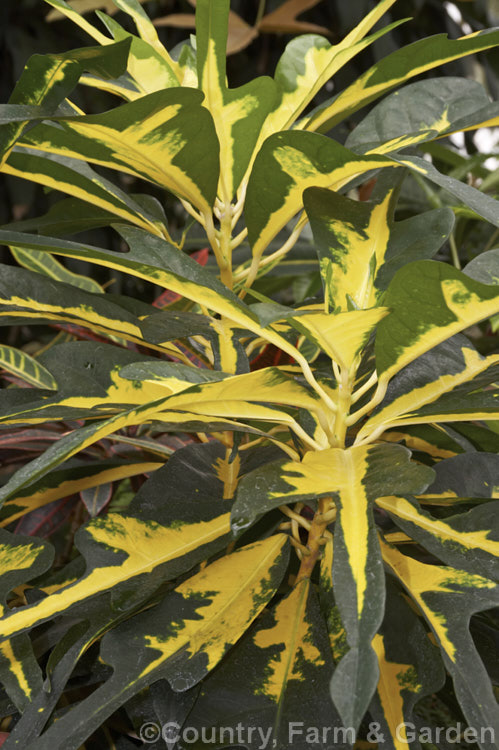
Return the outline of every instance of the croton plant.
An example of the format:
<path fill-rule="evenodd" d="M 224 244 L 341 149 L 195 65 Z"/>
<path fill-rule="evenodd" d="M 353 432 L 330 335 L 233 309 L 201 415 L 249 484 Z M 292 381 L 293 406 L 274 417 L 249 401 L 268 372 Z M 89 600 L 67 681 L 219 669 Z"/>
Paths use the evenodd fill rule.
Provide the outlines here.
<path fill-rule="evenodd" d="M 499 30 L 488 30 L 451 40 L 441 33 L 390 53 L 331 99 L 324 87 L 344 65 L 398 25 L 378 26 L 396 0 L 382 0 L 339 44 L 310 33 L 289 42 L 272 77 L 263 76 L 231 89 L 226 80 L 226 43 L 229 0 L 197 0 L 195 38 L 168 52 L 138 0 L 113 0 L 136 26 L 136 35 L 99 11 L 100 29 L 62 0 L 46 0 L 94 39 L 96 46 L 30 58 L 8 103 L 0 107 L 0 169 L 67 195 L 26 231 L 4 226 L 0 240 L 15 256 L 0 272 L 0 314 L 3 325 L 57 325 L 95 337 L 56 335 L 38 353 L 2 346 L 2 367 L 17 376 L 1 393 L 1 437 L 51 434 L 53 440 L 7 476 L 2 487 L 0 580 L 2 595 L 0 669 L 4 748 L 66 750 L 147 746 L 336 747 L 420 748 L 421 701 L 448 685 L 469 735 L 484 750 L 499 743 L 498 670 L 478 634 L 497 642 L 499 597 L 498 398 L 499 355 L 479 352 L 469 334 L 481 321 L 493 331 L 499 310 L 499 250 L 487 249 L 462 269 L 447 260 L 456 211 L 499 228 L 499 203 L 486 190 L 438 170 L 425 149 L 449 134 L 499 124 L 499 108 L 477 81 L 451 77 L 411 79 L 456 59 L 499 46 Z M 89 490 L 95 495 L 63 566 L 48 539 L 18 532 L 16 521 L 55 501 Z M 307 295 L 263 293 L 262 278 L 301 261 L 294 253 L 304 239 L 315 248 L 318 285 Z M 94 278 L 75 275 L 63 259 L 76 259 L 142 280 L 139 288 L 170 290 L 161 303 L 104 290 Z M 403 184 L 411 180 L 448 196 L 438 208 L 395 214 Z M 127 505 L 107 507 L 98 490 L 140 474 L 144 480 Z M 111 109 L 87 115 L 71 98 L 77 84 L 102 90 Z M 97 226 L 110 226 L 120 238 L 112 250 L 67 237 Z M 140 458 L 96 449 L 128 442 L 141 450 Z M 344 144 L 327 134 L 338 124 L 358 121 Z M 168 432 L 191 436 L 172 451 L 161 440 Z M 126 192 L 130 183 L 154 186 L 155 195 Z M 352 115 L 373 103 L 363 120 Z M 236 738 L 221 728 L 242 728 Z M 188 253 L 208 246 L 203 258 Z"/>

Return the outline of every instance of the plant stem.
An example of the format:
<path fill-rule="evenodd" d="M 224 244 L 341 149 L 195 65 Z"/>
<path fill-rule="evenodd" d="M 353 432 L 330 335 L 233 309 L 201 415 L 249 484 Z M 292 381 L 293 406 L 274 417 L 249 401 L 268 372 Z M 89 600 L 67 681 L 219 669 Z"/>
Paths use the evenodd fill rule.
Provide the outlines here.
<path fill-rule="evenodd" d="M 449 236 L 449 241 L 453 263 L 455 267 L 459 270 L 461 269 L 461 265 L 457 246 L 453 231 Z"/>
<path fill-rule="evenodd" d="M 302 580 L 310 579 L 316 563 L 320 556 L 322 547 L 324 543 L 324 535 L 330 521 L 325 516 L 334 507 L 334 502 L 331 497 L 326 497 L 318 500 L 318 509 L 311 523 L 306 546 L 308 554 L 303 557 L 295 582 L 295 586 L 299 584 Z"/>

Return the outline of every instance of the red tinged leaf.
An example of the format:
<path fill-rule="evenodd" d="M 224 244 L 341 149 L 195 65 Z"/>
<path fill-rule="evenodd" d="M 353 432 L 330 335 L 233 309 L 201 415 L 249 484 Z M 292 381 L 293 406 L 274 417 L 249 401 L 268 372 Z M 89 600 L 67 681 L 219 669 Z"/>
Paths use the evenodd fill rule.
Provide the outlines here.
<path fill-rule="evenodd" d="M 181 299 L 182 296 L 169 290 L 165 290 L 152 302 L 153 306 L 163 309 L 176 302 Z M 209 247 L 202 248 L 204 249 L 196 251 L 189 256 L 198 262 L 202 266 L 206 266 L 209 256 Z"/>

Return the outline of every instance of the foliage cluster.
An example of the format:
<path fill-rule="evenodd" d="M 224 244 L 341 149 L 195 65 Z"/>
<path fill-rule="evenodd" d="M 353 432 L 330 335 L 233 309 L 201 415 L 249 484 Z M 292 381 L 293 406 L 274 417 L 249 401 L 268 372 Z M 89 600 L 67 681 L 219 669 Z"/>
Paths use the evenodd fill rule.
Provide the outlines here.
<path fill-rule="evenodd" d="M 0 229 L 0 238 L 17 263 L 0 267 L 1 324 L 57 326 L 60 331 L 38 352 L 2 345 L 1 362 L 13 382 L 0 393 L 0 446 L 14 452 L 23 445 L 32 460 L 9 462 L 0 491 L 2 625 L 0 651 L 1 715 L 12 720 L 4 747 L 77 750 L 96 732 L 98 747 L 137 747 L 119 709 L 125 708 L 137 733 L 146 721 L 201 727 L 269 727 L 276 749 L 289 747 L 289 722 L 355 731 L 361 744 L 377 726 L 385 748 L 422 748 L 401 726 L 420 722 L 417 705 L 446 685 L 482 750 L 493 750 L 499 737 L 497 643 L 499 637 L 498 354 L 492 351 L 499 307 L 499 250 L 488 245 L 462 269 L 458 244 L 466 232 L 499 225 L 496 178 L 478 158 L 470 165 L 443 144 L 450 135 L 499 124 L 499 106 L 476 81 L 454 76 L 410 80 L 445 64 L 499 46 L 499 29 L 485 30 L 452 40 L 441 33 L 393 51 L 332 96 L 320 96 L 328 82 L 403 22 L 377 27 L 396 0 L 382 0 L 337 44 L 313 32 L 289 42 L 272 77 L 262 76 L 231 89 L 225 80 L 229 0 L 197 0 L 195 38 L 168 52 L 138 0 L 112 0 L 136 24 L 134 34 L 100 11 L 103 32 L 63 0 L 45 0 L 91 36 L 97 45 L 29 59 L 8 104 L 0 106 L 0 164 L 4 174 L 29 180 L 67 195 L 41 217 Z M 114 293 L 63 265 L 64 258 L 111 269 L 165 290 L 157 299 Z M 31 520 L 51 507 L 55 515 L 78 492 L 91 519 L 76 515 L 69 555 Z M 77 84 L 117 96 L 124 102 L 97 114 L 85 114 L 72 99 Z M 178 212 L 170 214 L 153 194 L 127 191 L 117 172 L 174 196 Z M 112 227 L 120 241 L 114 249 L 92 245 L 80 235 L 97 227 Z M 334 137 L 366 105 L 373 105 L 342 144 Z M 292 746 L 305 750 L 313 741 L 304 733 Z M 349 733 L 335 747 L 352 747 Z"/>

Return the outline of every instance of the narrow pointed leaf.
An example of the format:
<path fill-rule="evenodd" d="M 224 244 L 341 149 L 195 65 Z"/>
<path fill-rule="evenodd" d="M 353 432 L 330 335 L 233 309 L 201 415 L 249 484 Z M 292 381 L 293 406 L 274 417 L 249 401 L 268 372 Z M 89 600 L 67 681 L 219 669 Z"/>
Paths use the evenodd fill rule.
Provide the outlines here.
<path fill-rule="evenodd" d="M 340 43 L 333 45 L 324 37 L 313 34 L 303 35 L 291 41 L 287 46 L 278 64 L 275 75 L 275 80 L 282 92 L 279 103 L 266 122 L 263 133 L 264 136 L 289 128 L 296 120 L 328 80 L 357 54 L 401 22 L 397 22 L 367 37 L 369 32 L 393 4 L 396 0 L 384 0 L 376 5 Z"/>
<path fill-rule="evenodd" d="M 62 587 L 46 598 L 27 606 L 19 608 L 5 616 L 2 623 L 2 634 L 6 637 L 31 628 L 101 593 L 111 590 L 117 602 L 122 599 L 125 608 L 129 589 L 153 590 L 163 581 L 179 575 L 224 546 L 230 537 L 229 515 L 230 503 L 222 499 L 223 485 L 217 478 L 216 463 L 205 473 L 197 472 L 198 492 L 187 494 L 178 481 L 179 458 L 156 472 L 142 487 L 129 514 L 111 513 L 94 519 L 80 529 L 75 542 L 88 563 L 83 577 Z M 169 488 L 169 502 L 164 504 L 164 487 Z"/>
<path fill-rule="evenodd" d="M 130 51 L 127 69 L 129 75 L 140 95 L 147 94 L 164 89 L 179 86 L 175 71 L 177 67 L 159 41 L 155 45 L 126 31 L 112 17 L 97 10 L 97 15 L 115 40 L 128 40 L 130 44 Z M 137 97 L 128 87 L 125 98 L 134 101 Z"/>
<path fill-rule="evenodd" d="M 103 288 L 92 278 L 72 272 L 55 258 L 45 253 L 34 251 L 18 249 L 11 247 L 11 252 L 18 263 L 25 268 L 40 273 L 49 277 L 92 293 L 104 293 Z M 2 302 L 2 309 L 6 309 L 3 306 L 4 302 Z"/>
<path fill-rule="evenodd" d="M 452 675 L 456 694 L 469 725 L 476 730 L 478 738 L 484 736 L 484 741 L 478 743 L 483 750 L 492 750 L 495 744 L 493 737 L 499 729 L 499 709 L 486 671 L 479 657 L 469 631 L 469 622 L 472 614 L 499 605 L 499 585 L 486 578 L 457 569 L 425 564 L 404 555 L 386 543 L 382 543 L 383 557 L 388 566 L 405 587 L 413 600 L 417 603 L 431 628 L 440 647 L 446 668 Z M 484 727 L 490 728 L 491 732 L 481 733 Z M 473 675 L 473 685 L 470 684 L 470 675 Z"/>
<path fill-rule="evenodd" d="M 366 446 L 306 453 L 302 462 L 276 462 L 244 477 L 240 483 L 232 514 L 232 526 L 236 530 L 246 527 L 261 513 L 284 503 L 311 500 L 324 496 L 332 496 L 339 510 L 335 528 L 335 549 L 333 569 L 333 581 L 335 596 L 346 630 L 349 650 L 337 667 L 332 679 L 331 694 L 345 726 L 358 727 L 376 688 L 378 674 L 376 657 L 370 645 L 383 617 L 384 578 L 372 514 L 374 501 L 380 495 L 386 494 L 386 487 L 391 484 L 398 492 L 404 486 L 425 488 L 433 475 L 433 470 L 410 463 L 408 451 L 400 446 Z"/>
<path fill-rule="evenodd" d="M 457 131 L 468 129 L 472 126 L 478 128 L 499 111 L 497 104 L 491 105 L 489 97 L 481 84 L 474 80 L 445 76 L 422 81 L 411 84 L 385 98 L 382 102 L 376 105 L 348 137 L 346 145 L 356 152 L 374 151 L 378 153 L 389 153 L 400 138 L 414 133 L 415 142 L 421 142 L 420 137 L 422 131 L 431 131 L 430 139 Z"/>
<path fill-rule="evenodd" d="M 216 734 L 224 727 L 235 727 L 240 722 L 243 727 L 261 727 L 262 735 L 259 745 L 269 739 L 268 745 L 279 750 L 287 750 L 291 743 L 298 750 L 308 750 L 314 738 L 310 717 L 314 717 L 313 725 L 318 728 L 317 743 L 327 729 L 329 740 L 336 736 L 338 750 L 347 750 L 354 732 L 341 733 L 341 722 L 328 695 L 328 684 L 333 668 L 325 624 L 315 593 L 308 580 L 304 580 L 275 606 L 264 611 L 248 632 L 207 679 L 204 690 L 189 716 L 189 726 L 212 728 Z"/>
<path fill-rule="evenodd" d="M 445 563 L 488 577 L 495 581 L 499 580 L 499 502 L 490 502 L 479 505 L 467 512 L 442 519 L 433 518 L 429 513 L 421 508 L 414 499 L 400 497 L 387 497 L 378 499 L 377 504 L 385 510 L 399 527 Z"/>
<path fill-rule="evenodd" d="M 23 351 L 10 346 L 0 345 L 0 370 L 5 370 L 10 373 L 15 375 L 28 384 L 36 388 L 52 390 L 56 390 L 58 386 L 56 381 L 50 372 L 34 358 Z"/>
<path fill-rule="evenodd" d="M 135 200 L 83 162 L 79 160 L 26 148 L 16 150 L 10 155 L 2 170 L 6 174 L 30 180 L 46 187 L 52 188 L 85 201 L 110 213 L 115 217 L 132 223 L 153 234 L 161 236 L 164 228 L 160 222 Z"/>
<path fill-rule="evenodd" d="M 392 219 L 395 195 L 393 186 L 383 197 L 379 203 L 356 201 L 335 192 L 318 188 L 308 188 L 304 194 L 304 205 L 311 225 L 318 254 L 324 290 L 331 310 L 349 310 L 354 306 L 361 309 L 372 307 L 377 303 L 397 269 L 409 261 L 432 257 L 444 242 L 450 231 L 454 222 L 453 212 L 449 209 L 439 209 L 396 223 Z"/>
<path fill-rule="evenodd" d="M 484 32 L 470 34 L 455 40 L 449 40 L 445 34 L 438 34 L 418 41 L 392 53 L 375 64 L 358 79 L 338 95 L 333 102 L 324 104 L 302 122 L 301 126 L 311 130 L 324 132 L 331 129 L 334 125 L 397 86 L 426 71 L 471 54 L 497 46 L 499 42 L 499 30 L 489 30 Z"/>
<path fill-rule="evenodd" d="M 257 78 L 236 89 L 229 89 L 226 84 L 225 61 L 226 56 L 229 2 L 225 0 L 214 3 L 209 0 L 199 0 L 196 5 L 196 42 L 199 86 L 206 96 L 206 105 L 214 119 L 221 150 L 220 156 L 221 166 L 219 193 L 222 200 L 230 201 L 238 188 L 252 156 L 264 120 L 274 104 L 276 93 L 275 81 L 267 77 Z"/>
<path fill-rule="evenodd" d="M 391 581 L 388 581 L 385 617 L 380 630 L 373 639 L 373 647 L 377 654 L 380 674 L 377 691 L 369 710 L 373 719 L 380 723 L 380 732 L 385 738 L 384 743 L 395 750 L 420 750 L 419 742 L 409 740 L 407 729 L 412 729 L 416 718 L 413 713 L 414 706 L 419 699 L 440 689 L 445 681 L 445 672 L 436 646 L 432 644 L 420 620 Z"/>
<path fill-rule="evenodd" d="M 308 368 L 308 363 L 298 350 L 269 326 L 264 328 L 257 322 L 255 314 L 232 292 L 217 280 L 212 274 L 186 255 L 181 253 L 163 240 L 131 227 L 120 226 L 120 232 L 129 245 L 129 253 L 117 253 L 78 243 L 8 231 L 0 230 L 0 241 L 8 245 L 30 249 L 41 250 L 63 256 L 77 258 L 125 272 L 169 289 L 208 308 L 225 316 L 242 327 L 256 333 L 292 356 L 303 367 Z"/>
<path fill-rule="evenodd" d="M 457 335 L 431 349 L 401 370 L 390 382 L 383 402 L 361 428 L 359 439 L 384 426 L 394 427 L 408 424 L 443 421 L 461 421 L 467 419 L 497 418 L 499 407 L 496 390 L 481 390 L 499 379 L 499 355 L 481 356 L 465 336 Z"/>
<path fill-rule="evenodd" d="M 129 460 L 123 461 L 94 462 L 57 470 L 48 474 L 40 481 L 17 492 L 14 498 L 5 502 L 0 512 L 0 526 L 7 526 L 15 520 L 36 509 L 62 498 L 132 476 L 152 472 L 161 467 L 164 463 L 155 461 L 138 461 L 133 463 Z"/>

